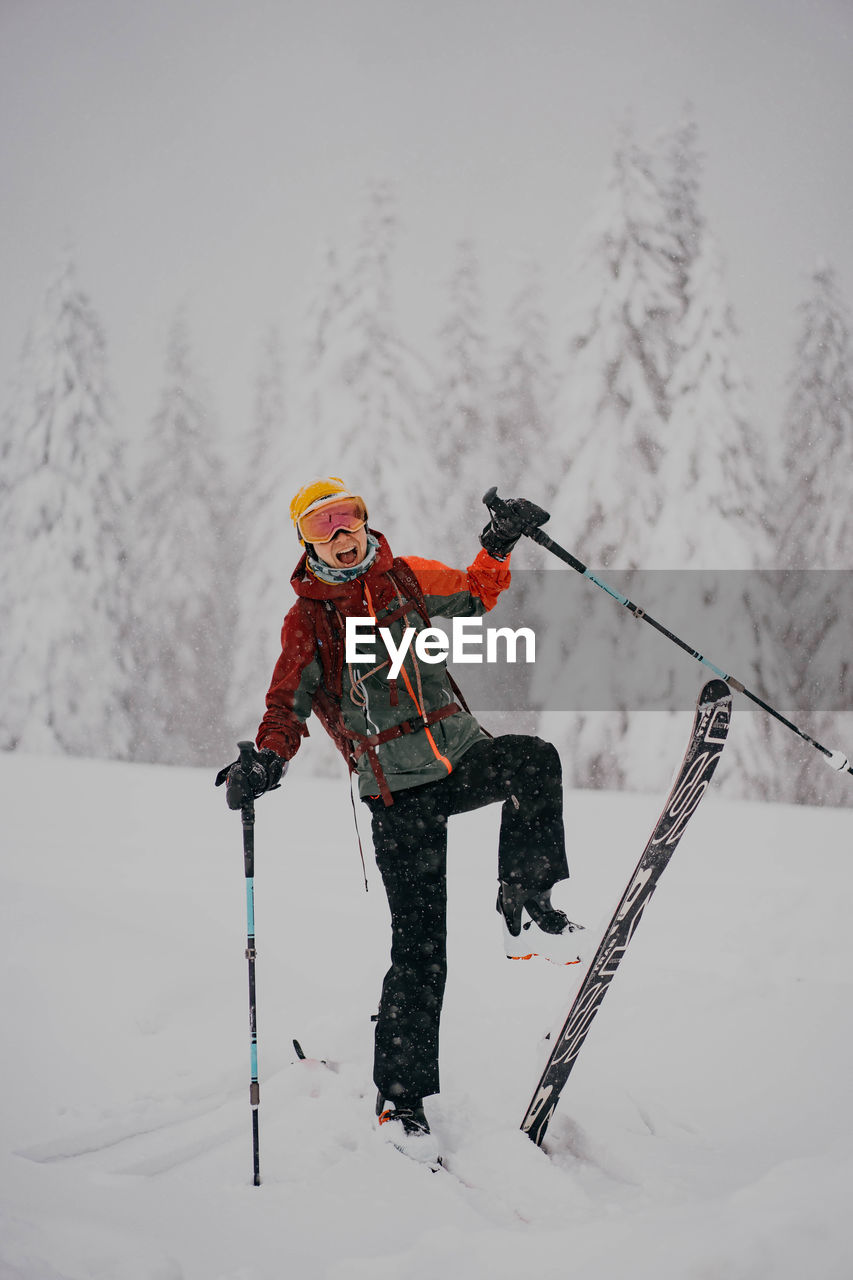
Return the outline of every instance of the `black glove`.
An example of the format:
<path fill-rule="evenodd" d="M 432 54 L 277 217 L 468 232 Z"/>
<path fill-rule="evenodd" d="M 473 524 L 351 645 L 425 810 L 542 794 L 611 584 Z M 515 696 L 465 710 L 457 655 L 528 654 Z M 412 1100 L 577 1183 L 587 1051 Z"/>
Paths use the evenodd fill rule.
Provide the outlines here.
<path fill-rule="evenodd" d="M 252 767 L 247 779 L 240 759 L 223 768 L 216 776 L 215 786 L 226 784 L 226 798 L 229 809 L 236 810 L 242 807 L 244 796 L 244 786 L 248 783 L 254 800 L 266 792 L 278 788 L 282 777 L 287 770 L 288 762 L 267 747 L 259 751 L 253 750 Z"/>
<path fill-rule="evenodd" d="M 541 526 L 550 518 L 549 514 L 532 502 L 521 498 L 513 498 L 505 500 L 495 499 L 495 507 L 490 507 L 491 519 L 480 535 L 480 542 L 484 549 L 495 559 L 504 560 L 511 552 L 522 535 L 528 528 Z"/>

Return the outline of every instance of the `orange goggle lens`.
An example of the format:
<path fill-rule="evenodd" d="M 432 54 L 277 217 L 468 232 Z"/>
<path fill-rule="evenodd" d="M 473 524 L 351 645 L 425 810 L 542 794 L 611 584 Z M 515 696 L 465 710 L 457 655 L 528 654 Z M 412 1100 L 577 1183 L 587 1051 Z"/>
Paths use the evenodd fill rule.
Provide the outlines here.
<path fill-rule="evenodd" d="M 340 529 L 353 533 L 366 524 L 367 513 L 363 503 L 358 498 L 346 498 L 339 501 L 329 503 L 305 514 L 299 519 L 298 526 L 301 536 L 305 542 L 322 544 L 330 541 Z"/>

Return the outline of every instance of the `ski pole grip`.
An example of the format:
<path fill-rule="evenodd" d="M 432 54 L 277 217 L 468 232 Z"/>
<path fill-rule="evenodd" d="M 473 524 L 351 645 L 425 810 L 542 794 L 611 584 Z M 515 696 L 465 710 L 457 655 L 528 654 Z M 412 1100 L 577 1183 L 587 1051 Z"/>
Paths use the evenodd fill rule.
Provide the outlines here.
<path fill-rule="evenodd" d="M 254 743 L 250 741 L 238 741 L 238 746 L 241 768 L 243 775 L 243 806 L 245 811 L 247 805 L 251 804 L 254 798 L 250 782 L 254 760 Z"/>
<path fill-rule="evenodd" d="M 518 531 L 518 535 L 524 534 L 548 546 L 552 545 L 550 540 L 538 527 L 550 519 L 550 514 L 531 501 L 524 499 L 515 499 L 512 506 L 497 496 L 497 486 L 492 486 L 483 496 L 482 500 L 488 509 L 493 518 L 506 521 L 507 525 L 512 526 Z"/>
<path fill-rule="evenodd" d="M 505 511 L 506 505 L 503 500 L 498 497 L 497 492 L 497 486 L 492 486 L 483 496 L 482 501 L 487 507 L 491 515 L 496 516 L 500 519 L 501 515 Z"/>

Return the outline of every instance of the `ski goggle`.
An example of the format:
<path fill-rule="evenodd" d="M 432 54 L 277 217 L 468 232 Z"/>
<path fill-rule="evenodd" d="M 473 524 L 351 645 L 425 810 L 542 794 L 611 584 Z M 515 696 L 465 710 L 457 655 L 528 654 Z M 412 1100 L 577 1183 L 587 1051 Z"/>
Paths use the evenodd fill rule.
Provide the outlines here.
<path fill-rule="evenodd" d="M 352 534 L 366 524 L 367 512 L 364 502 L 358 497 L 347 497 L 330 501 L 307 512 L 298 520 L 298 530 L 304 542 L 324 544 L 330 541 L 340 529 Z"/>

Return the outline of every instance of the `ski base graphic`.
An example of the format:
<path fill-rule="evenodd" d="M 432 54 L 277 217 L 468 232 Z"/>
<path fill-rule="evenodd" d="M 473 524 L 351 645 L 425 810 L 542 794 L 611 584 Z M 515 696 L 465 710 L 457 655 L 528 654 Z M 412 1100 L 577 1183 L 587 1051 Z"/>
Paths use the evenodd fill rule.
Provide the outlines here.
<path fill-rule="evenodd" d="M 710 783 L 727 738 L 731 709 L 731 692 L 726 682 L 716 678 L 706 683 L 699 696 L 691 736 L 684 759 L 661 814 L 599 946 L 556 1041 L 520 1128 L 539 1146 L 587 1034 L 658 881 Z"/>

